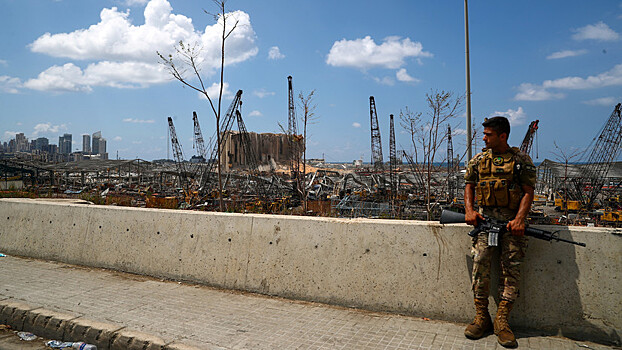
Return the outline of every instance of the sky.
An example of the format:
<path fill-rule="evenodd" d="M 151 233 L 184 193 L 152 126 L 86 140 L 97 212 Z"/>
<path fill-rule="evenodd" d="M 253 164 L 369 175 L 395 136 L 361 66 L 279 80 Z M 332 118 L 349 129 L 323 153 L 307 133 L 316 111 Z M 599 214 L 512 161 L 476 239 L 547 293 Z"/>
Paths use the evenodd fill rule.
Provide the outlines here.
<path fill-rule="evenodd" d="M 216 122 L 206 99 L 172 78 L 155 53 L 171 54 L 180 40 L 200 49 L 201 74 L 212 97 L 217 100 L 221 24 L 211 13 L 219 12 L 212 1 L 146 0 L 0 0 L 0 30 L 3 48 L 0 52 L 0 141 L 8 141 L 21 131 L 29 138 L 46 137 L 56 145 L 61 134 L 72 133 L 74 150 L 82 150 L 82 135 L 102 131 L 110 158 L 153 160 L 173 156 L 167 149 L 167 117 L 172 116 L 186 159 L 194 155 L 192 111 L 197 112 L 205 140 L 213 136 Z M 242 114 L 248 131 L 280 133 L 279 123 L 287 127 L 288 105 L 287 76 L 291 75 L 296 96 L 315 90 L 314 99 L 316 120 L 308 125 L 307 158 L 324 158 L 330 162 L 350 162 L 356 159 L 371 160 L 369 97 L 375 97 L 385 160 L 389 153 L 389 114 L 395 114 L 397 149 L 413 150 L 409 135 L 400 124 L 399 114 L 407 109 L 427 115 L 426 94 L 445 90 L 457 96 L 465 94 L 464 0 L 420 0 L 354 1 L 228 0 L 227 12 L 238 24 L 226 43 L 223 110 L 227 109 L 236 91 L 242 89 Z M 511 122 L 510 145 L 520 145 L 530 121 L 538 119 L 540 126 L 531 155 L 535 162 L 555 158 L 556 145 L 566 151 L 586 149 L 600 131 L 616 104 L 622 101 L 622 0 L 548 0 L 502 1 L 469 1 L 469 20 L 472 121 L 478 125 L 487 117 L 504 114 Z M 465 153 L 465 104 L 451 124 L 454 135 L 454 154 Z"/>

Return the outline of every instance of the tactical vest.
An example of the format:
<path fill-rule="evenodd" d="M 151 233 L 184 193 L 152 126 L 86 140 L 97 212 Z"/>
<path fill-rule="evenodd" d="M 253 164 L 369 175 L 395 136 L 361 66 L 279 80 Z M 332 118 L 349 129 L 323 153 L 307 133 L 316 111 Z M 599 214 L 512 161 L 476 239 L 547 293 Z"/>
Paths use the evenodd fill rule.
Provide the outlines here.
<path fill-rule="evenodd" d="M 510 149 L 505 153 L 501 155 L 493 155 L 493 151 L 489 149 L 480 157 L 477 168 L 479 175 L 479 180 L 476 186 L 476 196 L 479 206 L 498 207 L 506 207 L 512 210 L 518 209 L 523 193 L 522 189 L 517 180 L 520 170 L 520 163 L 517 162 L 515 156 L 518 149 L 514 147 Z"/>

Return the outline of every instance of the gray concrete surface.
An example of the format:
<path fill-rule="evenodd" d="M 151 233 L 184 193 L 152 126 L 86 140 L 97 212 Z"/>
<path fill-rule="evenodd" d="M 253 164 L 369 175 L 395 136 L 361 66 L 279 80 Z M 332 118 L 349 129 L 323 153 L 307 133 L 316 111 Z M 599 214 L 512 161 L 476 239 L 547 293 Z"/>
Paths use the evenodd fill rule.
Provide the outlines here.
<path fill-rule="evenodd" d="M 443 322 L 421 318 L 374 312 L 217 289 L 205 286 L 162 280 L 102 269 L 84 267 L 55 262 L 8 256 L 0 259 L 0 324 L 13 322 L 16 329 L 23 328 L 36 334 L 55 330 L 60 335 L 46 334 L 52 338 L 70 341 L 86 340 L 104 349 L 345 349 L 502 349 L 493 335 L 474 341 L 466 339 L 463 334 L 464 324 Z M 517 332 L 520 349 L 611 349 L 608 346 L 544 334 Z M 15 338 L 4 332 L 0 337 L 0 349 L 15 349 Z"/>
<path fill-rule="evenodd" d="M 269 215 L 217 213 L 119 207 L 23 199 L 1 199 L 0 207 L 0 252 L 90 266 L 111 268 L 140 274 L 191 281 L 227 289 L 235 289 L 295 299 L 459 322 L 468 322 L 473 310 L 470 277 L 471 267 L 469 229 L 465 224 L 447 225 L 413 221 L 321 218 Z M 586 248 L 531 239 L 521 281 L 521 295 L 510 320 L 519 327 L 577 338 L 619 343 L 622 330 L 622 287 L 620 275 L 622 270 L 622 237 L 616 229 L 584 228 L 564 229 L 560 236 L 588 243 Z"/>

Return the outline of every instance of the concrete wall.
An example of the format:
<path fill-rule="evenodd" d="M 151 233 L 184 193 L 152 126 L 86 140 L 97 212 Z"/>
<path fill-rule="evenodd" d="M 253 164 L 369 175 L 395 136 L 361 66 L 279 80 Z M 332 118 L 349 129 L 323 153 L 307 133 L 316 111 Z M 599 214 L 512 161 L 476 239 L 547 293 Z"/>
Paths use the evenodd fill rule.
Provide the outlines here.
<path fill-rule="evenodd" d="M 113 269 L 154 276 L 193 281 L 215 286 L 380 311 L 394 312 L 449 321 L 470 322 L 474 313 L 470 283 L 471 267 L 469 229 L 465 224 L 449 225 L 412 221 L 319 218 L 267 215 L 215 213 L 118 207 L 21 199 L 0 199 L 0 251 L 4 253 Z M 622 236 L 616 230 L 584 227 L 561 231 L 561 237 L 588 243 L 586 248 L 531 239 L 523 271 L 522 292 L 510 322 L 517 328 L 534 329 L 547 334 L 561 334 L 575 338 L 619 344 L 622 327 L 622 286 L 620 277 L 622 269 Z"/>

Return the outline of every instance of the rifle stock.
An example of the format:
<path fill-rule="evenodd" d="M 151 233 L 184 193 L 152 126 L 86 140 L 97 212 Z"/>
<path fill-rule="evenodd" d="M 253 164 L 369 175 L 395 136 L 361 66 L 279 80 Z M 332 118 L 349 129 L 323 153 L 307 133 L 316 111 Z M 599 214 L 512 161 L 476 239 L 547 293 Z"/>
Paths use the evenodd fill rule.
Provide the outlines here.
<path fill-rule="evenodd" d="M 586 247 L 585 243 L 568 240 L 559 237 L 557 233 L 559 231 L 551 232 L 530 227 L 526 227 L 525 230 L 525 235 L 539 239 L 548 241 L 555 240 L 559 242 L 563 242 L 573 244 L 584 247 Z M 469 233 L 469 236 L 476 237 L 478 233 L 484 231 L 495 230 L 499 233 L 503 233 L 507 231 L 507 222 L 492 219 L 485 217 L 485 221 L 479 222 L 477 226 Z M 440 221 L 441 224 L 459 223 L 465 223 L 465 214 L 460 213 L 448 210 L 443 210 L 441 214 Z"/>

